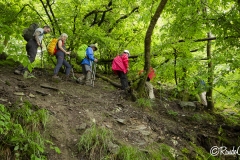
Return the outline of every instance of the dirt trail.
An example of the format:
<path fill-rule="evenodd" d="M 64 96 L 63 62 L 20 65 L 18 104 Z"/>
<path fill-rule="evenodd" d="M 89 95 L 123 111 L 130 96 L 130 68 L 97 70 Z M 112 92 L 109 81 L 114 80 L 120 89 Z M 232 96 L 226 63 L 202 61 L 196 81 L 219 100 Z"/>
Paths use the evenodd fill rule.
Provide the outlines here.
<path fill-rule="evenodd" d="M 112 131 L 117 139 L 131 145 L 137 146 L 142 149 L 153 142 L 165 143 L 179 150 L 184 147 L 188 147 L 189 141 L 200 142 L 205 143 L 205 141 L 197 140 L 202 134 L 208 137 L 217 137 L 219 124 L 197 123 L 189 120 L 193 114 L 180 110 L 176 103 L 159 101 L 158 99 L 155 101 L 154 112 L 150 112 L 144 111 L 133 102 L 125 100 L 125 95 L 119 90 L 115 88 L 108 83 L 100 79 L 96 80 L 94 88 L 88 86 L 80 85 L 74 82 L 62 82 L 56 83 L 51 81 L 51 73 L 47 76 L 35 71 L 37 79 L 30 79 L 24 80 L 21 76 L 13 74 L 13 67 L 5 68 L 1 67 L 0 72 L 0 93 L 1 103 L 6 104 L 27 100 L 41 108 L 47 109 L 50 113 L 49 122 L 45 133 L 50 135 L 50 139 L 59 147 L 62 153 L 58 154 L 50 150 L 47 155 L 49 160 L 76 160 L 80 158 L 77 149 L 77 143 L 82 133 L 94 123 L 100 126 L 104 126 Z M 41 85 L 47 85 L 58 89 L 58 91 L 41 87 Z M 169 109 L 179 113 L 177 117 L 169 114 Z M 229 132 L 230 136 L 237 137 L 237 133 L 233 133 Z M 24 93 L 24 96 L 18 96 L 13 93 Z M 39 92 L 45 93 L 45 95 L 40 94 Z M 7 81 L 9 84 L 5 85 Z"/>

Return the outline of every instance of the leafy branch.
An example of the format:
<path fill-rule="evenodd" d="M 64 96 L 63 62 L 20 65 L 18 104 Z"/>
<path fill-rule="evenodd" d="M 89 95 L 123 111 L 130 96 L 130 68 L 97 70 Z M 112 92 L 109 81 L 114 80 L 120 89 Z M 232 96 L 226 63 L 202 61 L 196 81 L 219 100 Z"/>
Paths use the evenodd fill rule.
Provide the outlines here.
<path fill-rule="evenodd" d="M 118 23 L 122 20 L 127 18 L 133 14 L 133 13 L 138 11 L 139 7 L 138 5 L 137 7 L 133 8 L 131 12 L 127 14 L 122 16 L 118 19 L 116 21 L 113 25 L 113 27 L 112 27 L 107 31 L 110 33 Z"/>

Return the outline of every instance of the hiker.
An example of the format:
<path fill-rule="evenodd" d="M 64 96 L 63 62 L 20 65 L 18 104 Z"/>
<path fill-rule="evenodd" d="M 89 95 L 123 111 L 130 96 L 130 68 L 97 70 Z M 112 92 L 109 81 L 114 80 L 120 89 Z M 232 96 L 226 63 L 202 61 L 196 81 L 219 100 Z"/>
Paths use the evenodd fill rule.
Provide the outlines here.
<path fill-rule="evenodd" d="M 62 33 L 60 37 L 59 36 L 58 41 L 56 47 L 57 51 L 56 53 L 57 63 L 54 70 L 54 74 L 52 78 L 56 79 L 60 79 L 60 76 L 59 78 L 58 73 L 60 69 L 62 66 L 63 64 L 66 68 L 66 71 L 65 72 L 66 76 L 65 74 L 64 80 L 69 80 L 70 71 L 71 69 L 71 65 L 65 60 L 65 56 L 68 55 L 70 55 L 70 52 L 66 50 L 65 44 L 68 37 L 69 36 L 65 33 Z"/>
<path fill-rule="evenodd" d="M 204 80 L 200 79 L 197 79 L 195 85 L 196 90 L 197 88 L 198 96 L 199 94 L 201 104 L 206 107 L 207 105 L 206 92 L 207 88 L 206 87 L 206 82 L 205 84 Z"/>
<path fill-rule="evenodd" d="M 155 97 L 153 90 L 153 86 L 150 81 L 156 76 L 156 75 L 153 68 L 151 66 L 150 69 L 147 79 L 145 83 L 147 88 L 149 92 L 149 97 L 150 99 L 154 99 Z M 143 73 L 143 70 L 142 70 L 138 73 L 141 74 Z"/>
<path fill-rule="evenodd" d="M 44 35 L 45 34 L 49 33 L 51 30 L 49 26 L 45 26 L 42 28 L 37 28 L 34 33 L 32 38 L 27 42 L 26 47 L 27 55 L 31 64 L 32 63 L 36 60 L 35 59 L 37 52 L 37 48 L 40 47 L 42 48 L 42 42 Z M 19 67 L 13 72 L 16 74 L 23 75 L 25 79 L 26 78 L 30 78 L 34 77 L 34 76 L 30 74 L 27 68 L 28 67 L 23 67 L 22 63 L 21 65 L 17 66 Z"/>
<path fill-rule="evenodd" d="M 128 58 L 130 56 L 130 52 L 128 50 L 124 50 L 123 53 L 122 53 L 114 58 L 112 64 L 112 69 L 115 74 L 117 74 L 120 79 L 121 85 L 121 89 L 123 90 L 127 90 L 129 85 L 128 86 L 128 82 L 127 73 L 129 69 Z"/>
<path fill-rule="evenodd" d="M 92 64 L 93 62 L 97 62 L 99 61 L 95 58 L 94 57 L 94 51 L 98 51 L 96 50 L 98 49 L 95 44 L 91 44 L 91 46 L 90 44 L 86 50 L 86 55 L 84 59 L 83 59 L 81 63 L 83 75 L 77 79 L 77 82 L 81 84 L 91 85 Z"/>

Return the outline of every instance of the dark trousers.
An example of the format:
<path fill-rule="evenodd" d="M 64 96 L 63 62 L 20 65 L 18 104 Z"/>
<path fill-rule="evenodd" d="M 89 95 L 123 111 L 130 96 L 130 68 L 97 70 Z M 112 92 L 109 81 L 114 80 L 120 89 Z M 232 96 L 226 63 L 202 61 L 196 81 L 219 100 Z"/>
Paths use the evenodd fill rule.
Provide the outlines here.
<path fill-rule="evenodd" d="M 57 51 L 56 56 L 57 60 L 57 64 L 54 70 L 54 75 L 57 75 L 62 65 L 64 65 L 66 68 L 66 75 L 69 75 L 70 74 L 71 66 L 64 58 L 64 52 L 60 51 Z"/>
<path fill-rule="evenodd" d="M 31 63 L 33 63 L 35 60 L 37 52 L 38 45 L 36 41 L 32 39 L 31 39 L 27 42 L 26 47 L 27 55 L 30 62 Z M 27 67 L 25 67 L 21 64 L 22 65 L 19 65 L 17 69 L 23 73 L 27 70 Z"/>
<path fill-rule="evenodd" d="M 122 87 L 121 89 L 123 90 L 127 89 L 128 85 L 127 73 L 126 75 L 125 73 L 121 71 L 117 71 L 118 76 L 119 76 Z"/>

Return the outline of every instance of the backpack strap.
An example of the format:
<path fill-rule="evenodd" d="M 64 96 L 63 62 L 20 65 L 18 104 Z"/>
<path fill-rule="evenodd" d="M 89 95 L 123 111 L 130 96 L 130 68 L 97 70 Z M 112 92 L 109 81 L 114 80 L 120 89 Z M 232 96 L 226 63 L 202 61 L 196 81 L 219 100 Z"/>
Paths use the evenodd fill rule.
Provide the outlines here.
<path fill-rule="evenodd" d="M 60 40 L 62 41 L 62 48 L 64 45 L 64 41 L 61 40 L 62 39 L 59 39 L 56 45 L 56 50 L 58 51 L 59 50 L 58 45 L 58 43 Z"/>

